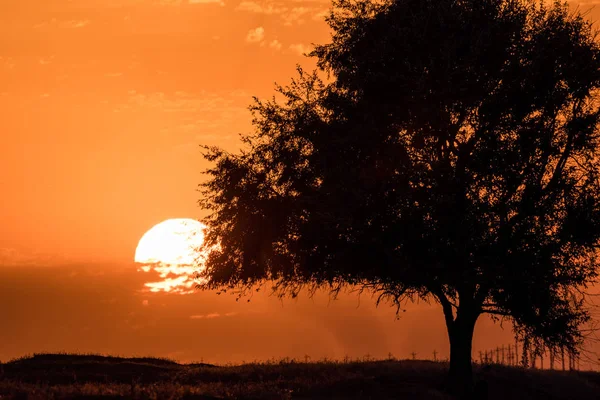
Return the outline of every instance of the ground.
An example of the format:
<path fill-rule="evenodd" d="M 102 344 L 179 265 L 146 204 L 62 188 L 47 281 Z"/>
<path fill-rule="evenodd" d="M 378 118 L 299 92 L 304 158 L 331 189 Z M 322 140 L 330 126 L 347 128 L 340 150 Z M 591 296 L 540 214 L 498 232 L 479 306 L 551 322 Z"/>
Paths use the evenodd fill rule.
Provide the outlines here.
<path fill-rule="evenodd" d="M 446 399 L 453 399 L 442 391 L 443 384 L 448 365 L 442 362 L 399 360 L 352 362 L 300 362 L 285 360 L 229 366 L 217 366 L 206 364 L 180 364 L 166 359 L 105 357 L 97 355 L 41 354 L 12 361 L 0 366 L 0 399 L 119 399 L 124 398 L 147 399 Z M 501 366 L 479 367 L 475 366 L 476 380 L 488 384 L 489 399 L 547 399 L 552 400 L 583 399 L 598 399 L 600 391 L 600 372 L 582 372 L 544 371 Z"/>

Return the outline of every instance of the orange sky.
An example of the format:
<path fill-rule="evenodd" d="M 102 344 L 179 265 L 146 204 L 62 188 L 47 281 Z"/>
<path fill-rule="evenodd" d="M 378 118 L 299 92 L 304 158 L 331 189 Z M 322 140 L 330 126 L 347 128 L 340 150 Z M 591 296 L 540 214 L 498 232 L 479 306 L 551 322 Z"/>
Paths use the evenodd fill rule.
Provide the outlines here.
<path fill-rule="evenodd" d="M 130 261 L 138 238 L 152 225 L 168 217 L 200 217 L 195 189 L 204 166 L 197 148 L 200 143 L 236 147 L 237 133 L 249 130 L 250 113 L 246 109 L 253 95 L 270 96 L 274 81 L 286 83 L 296 63 L 303 62 L 300 52 L 312 42 L 327 40 L 328 32 L 319 14 L 328 8 L 325 2 L 294 2 L 262 6 L 253 2 L 234 3 L 137 0 L 108 1 L 104 0 L 22 0 L 0 3 L 0 106 L 4 111 L 0 125 L 3 141 L 0 151 L 0 181 L 4 189 L 0 220 L 11 228 L 0 231 L 0 248 L 12 248 L 25 258 L 37 252 L 68 260 Z"/>
<path fill-rule="evenodd" d="M 205 167 L 198 150 L 198 144 L 215 144 L 233 149 L 238 147 L 237 133 L 250 130 L 250 96 L 272 96 L 274 82 L 287 84 L 298 62 L 309 67 L 315 64 L 300 55 L 314 43 L 324 43 L 330 36 L 322 17 L 330 2 L 321 0 L 250 1 L 204 0 L 0 0 L 0 136 L 0 206 L 0 316 L 4 324 L 0 334 L 0 360 L 32 352 L 62 350 L 167 355 L 184 360 L 236 361 L 276 356 L 312 354 L 332 356 L 420 352 L 441 351 L 447 344 L 440 310 L 419 307 L 397 323 L 390 308 L 375 310 L 370 301 L 363 300 L 359 309 L 353 296 L 327 307 L 327 300 L 288 302 L 283 309 L 277 300 L 257 295 L 250 305 L 208 293 L 187 296 L 140 293 L 145 278 L 132 263 L 137 241 L 152 225 L 171 217 L 201 218 L 196 188 Z M 478 334 L 492 345 L 509 333 Z M 593 20 L 600 17 L 599 8 L 588 13 Z M 249 331 L 241 342 L 240 326 Z M 583 10 L 597 2 L 586 2 Z"/>

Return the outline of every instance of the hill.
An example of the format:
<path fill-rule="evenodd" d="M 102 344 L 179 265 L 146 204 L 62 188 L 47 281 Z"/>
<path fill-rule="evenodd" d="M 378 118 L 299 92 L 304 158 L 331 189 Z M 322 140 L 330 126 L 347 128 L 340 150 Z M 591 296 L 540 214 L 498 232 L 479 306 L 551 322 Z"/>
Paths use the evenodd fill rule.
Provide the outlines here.
<path fill-rule="evenodd" d="M 448 364 L 425 361 L 396 360 L 361 362 L 322 362 L 304 363 L 289 361 L 245 364 L 237 366 L 218 366 L 207 364 L 180 364 L 170 360 L 153 358 L 126 358 L 95 355 L 40 354 L 3 363 L 0 370 L 0 398 L 27 399 L 119 399 L 123 398 L 146 399 L 383 399 L 452 399 L 441 390 Z M 597 400 L 600 396 L 600 372 L 575 372 L 528 370 L 503 366 L 474 367 L 478 381 L 486 380 L 489 390 L 489 399 L 547 399 L 551 400 L 584 399 Z"/>

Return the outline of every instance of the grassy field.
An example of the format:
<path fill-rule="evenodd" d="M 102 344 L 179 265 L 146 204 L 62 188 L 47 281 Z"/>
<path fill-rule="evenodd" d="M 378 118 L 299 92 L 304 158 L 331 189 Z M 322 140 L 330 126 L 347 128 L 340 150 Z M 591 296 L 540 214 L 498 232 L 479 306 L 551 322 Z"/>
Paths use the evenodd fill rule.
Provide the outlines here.
<path fill-rule="evenodd" d="M 41 354 L 2 364 L 0 368 L 0 399 L 112 399 L 123 398 L 148 399 L 452 399 L 441 390 L 448 364 L 426 361 L 379 361 L 342 363 L 334 362 L 283 362 L 254 363 L 235 366 L 215 366 L 207 364 L 180 364 L 166 359 L 109 357 L 95 355 Z M 486 380 L 489 388 L 489 399 L 581 399 L 600 400 L 600 373 L 527 370 L 500 366 L 475 368 L 477 380 Z"/>

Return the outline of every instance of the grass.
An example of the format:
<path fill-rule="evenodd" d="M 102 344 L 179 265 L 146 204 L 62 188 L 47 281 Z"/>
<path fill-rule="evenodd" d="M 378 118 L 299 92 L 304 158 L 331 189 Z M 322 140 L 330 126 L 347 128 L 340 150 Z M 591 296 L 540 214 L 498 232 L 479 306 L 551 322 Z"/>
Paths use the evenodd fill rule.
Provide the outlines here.
<path fill-rule="evenodd" d="M 287 360 L 252 363 L 234 366 L 218 366 L 207 364 L 180 364 L 167 359 L 155 358 L 127 358 L 96 355 L 58 354 L 37 354 L 0 365 L 0 399 L 120 399 L 124 398 L 145 399 L 452 399 L 441 390 L 448 365 L 442 362 L 402 360 L 347 362 L 324 361 L 307 363 Z M 475 366 L 476 380 L 486 380 L 489 388 L 489 399 L 545 399 L 556 400 L 579 399 L 598 399 L 600 391 L 600 373 L 528 370 L 503 366 L 479 367 Z"/>

